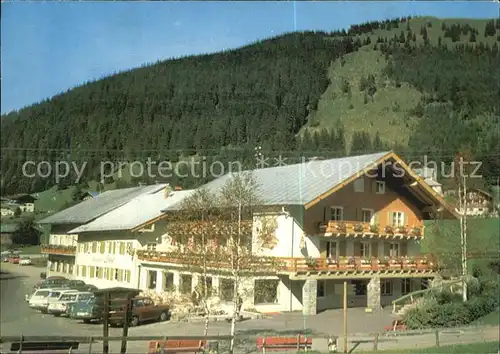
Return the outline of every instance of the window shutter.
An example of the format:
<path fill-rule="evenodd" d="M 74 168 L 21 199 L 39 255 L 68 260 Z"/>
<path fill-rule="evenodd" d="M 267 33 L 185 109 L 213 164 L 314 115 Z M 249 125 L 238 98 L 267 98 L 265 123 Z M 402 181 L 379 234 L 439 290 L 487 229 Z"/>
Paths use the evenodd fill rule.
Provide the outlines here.
<path fill-rule="evenodd" d="M 380 223 L 380 219 L 379 214 L 380 213 L 376 212 L 374 214 L 374 222 L 375 224 L 379 224 Z"/>
<path fill-rule="evenodd" d="M 376 241 L 372 241 L 371 246 L 371 256 L 374 257 L 378 257 L 378 240 L 374 240 Z"/>
<path fill-rule="evenodd" d="M 338 242 L 339 252 L 339 257 L 345 257 L 346 255 L 346 242 L 345 240 L 341 240 Z"/>
<path fill-rule="evenodd" d="M 398 255 L 403 256 L 407 256 L 407 243 L 405 242 L 401 242 L 400 245 L 400 254 Z"/>
<path fill-rule="evenodd" d="M 359 257 L 361 256 L 361 242 L 357 241 L 354 244 L 354 256 Z"/>
<path fill-rule="evenodd" d="M 387 225 L 392 225 L 393 227 L 393 212 L 388 212 L 388 216 Z"/>
<path fill-rule="evenodd" d="M 408 217 L 407 213 L 403 213 L 403 218 L 404 226 L 408 226 Z"/>

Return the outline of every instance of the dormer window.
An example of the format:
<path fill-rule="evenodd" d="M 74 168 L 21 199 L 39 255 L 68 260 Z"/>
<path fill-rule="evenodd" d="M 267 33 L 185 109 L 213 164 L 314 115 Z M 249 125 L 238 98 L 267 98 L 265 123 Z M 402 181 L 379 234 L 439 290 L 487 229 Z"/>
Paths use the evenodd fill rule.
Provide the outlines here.
<path fill-rule="evenodd" d="M 361 193 L 364 192 L 364 178 L 360 178 L 354 181 L 354 191 L 357 192 Z"/>
<path fill-rule="evenodd" d="M 155 229 L 155 224 L 151 224 L 151 225 L 145 227 L 139 230 L 139 232 L 153 232 Z"/>

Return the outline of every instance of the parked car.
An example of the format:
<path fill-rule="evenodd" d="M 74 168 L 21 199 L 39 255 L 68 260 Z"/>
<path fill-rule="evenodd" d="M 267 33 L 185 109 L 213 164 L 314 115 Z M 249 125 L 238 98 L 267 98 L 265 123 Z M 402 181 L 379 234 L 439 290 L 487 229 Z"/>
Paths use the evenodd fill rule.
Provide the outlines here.
<path fill-rule="evenodd" d="M 88 301 L 84 302 L 80 302 L 72 304 L 69 309 L 69 317 L 77 320 L 81 320 L 85 323 L 90 323 L 93 321 L 101 321 L 103 317 L 103 306 L 102 297 L 91 297 Z M 111 302 L 111 311 L 119 303 L 124 300 L 120 299 L 113 299 Z"/>
<path fill-rule="evenodd" d="M 41 310 L 46 307 L 45 306 L 46 300 L 47 298 L 50 294 L 52 290 L 53 289 L 45 288 L 44 289 L 40 289 L 36 290 L 35 291 L 30 297 L 29 295 L 29 300 L 28 300 L 30 308 L 37 310 Z"/>
<path fill-rule="evenodd" d="M 19 264 L 20 258 L 20 256 L 18 255 L 10 255 L 8 258 L 8 262 L 14 264 Z"/>
<path fill-rule="evenodd" d="M 84 281 L 80 280 L 69 280 L 69 281 L 61 286 L 64 288 L 68 288 L 73 289 L 80 288 L 86 285 L 87 285 Z"/>
<path fill-rule="evenodd" d="M 33 286 L 34 289 L 51 288 L 59 288 L 63 286 L 65 284 L 69 282 L 69 280 L 63 277 L 50 277 L 45 280 Z"/>
<path fill-rule="evenodd" d="M 32 265 L 32 262 L 30 258 L 28 257 L 21 257 L 19 261 L 19 265 Z"/>
<path fill-rule="evenodd" d="M 79 292 L 77 290 L 61 289 L 51 289 L 50 294 L 45 297 L 37 301 L 37 309 L 41 311 L 43 313 L 47 313 L 48 307 L 51 303 L 57 302 L 64 294 L 74 294 Z M 36 294 L 34 294 L 30 300 L 30 307 L 33 298 Z"/>
<path fill-rule="evenodd" d="M 54 302 L 49 303 L 47 308 L 47 312 L 57 317 L 64 315 L 69 316 L 69 309 L 71 304 L 82 302 L 86 302 L 94 296 L 92 292 L 78 292 L 76 293 L 66 293 L 62 294 L 58 300 Z"/>
<path fill-rule="evenodd" d="M 132 311 L 129 326 L 136 326 L 143 322 L 158 321 L 166 321 L 169 317 L 170 310 L 168 305 L 162 304 L 155 304 L 151 298 L 145 297 L 137 297 L 132 300 Z M 126 303 L 121 302 L 119 307 L 116 309 L 110 310 L 110 314 L 109 321 L 110 325 L 116 326 L 123 325 L 125 320 L 125 315 Z"/>

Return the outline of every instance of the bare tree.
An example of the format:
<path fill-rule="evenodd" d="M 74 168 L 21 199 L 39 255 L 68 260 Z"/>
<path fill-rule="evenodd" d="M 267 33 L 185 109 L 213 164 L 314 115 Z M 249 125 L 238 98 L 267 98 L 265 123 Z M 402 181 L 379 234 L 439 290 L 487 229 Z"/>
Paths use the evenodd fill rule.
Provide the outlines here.
<path fill-rule="evenodd" d="M 182 205 L 180 212 L 176 213 L 175 221 L 169 223 L 167 230 L 171 236 L 180 235 L 188 235 L 192 239 L 199 238 L 198 248 L 193 242 L 186 247 L 186 239 L 179 241 L 179 253 L 173 257 L 182 258 L 181 264 L 190 269 L 200 269 L 203 274 L 202 290 L 197 293 L 207 312 L 205 336 L 208 330 L 207 274 L 225 274 L 232 280 L 232 295 L 233 309 L 231 319 L 231 334 L 233 338 L 230 344 L 230 353 L 234 353 L 236 325 L 241 314 L 243 299 L 252 293 L 244 285 L 244 280 L 256 273 L 263 272 L 273 273 L 283 265 L 277 257 L 263 256 L 259 250 L 263 248 L 272 248 L 277 242 L 275 234 L 277 225 L 275 219 L 258 215 L 266 210 L 257 195 L 259 185 L 251 172 L 231 176 L 221 190 L 210 192 L 203 190 L 198 191 Z"/>

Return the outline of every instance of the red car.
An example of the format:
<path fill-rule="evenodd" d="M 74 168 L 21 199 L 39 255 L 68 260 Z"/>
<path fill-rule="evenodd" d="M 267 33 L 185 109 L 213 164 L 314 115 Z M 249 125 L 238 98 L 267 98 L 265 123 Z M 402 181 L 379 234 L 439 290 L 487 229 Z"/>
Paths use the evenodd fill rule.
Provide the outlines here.
<path fill-rule="evenodd" d="M 19 264 L 20 258 L 18 255 L 11 255 L 13 256 L 9 256 L 8 261 L 10 263 L 15 264 Z"/>

